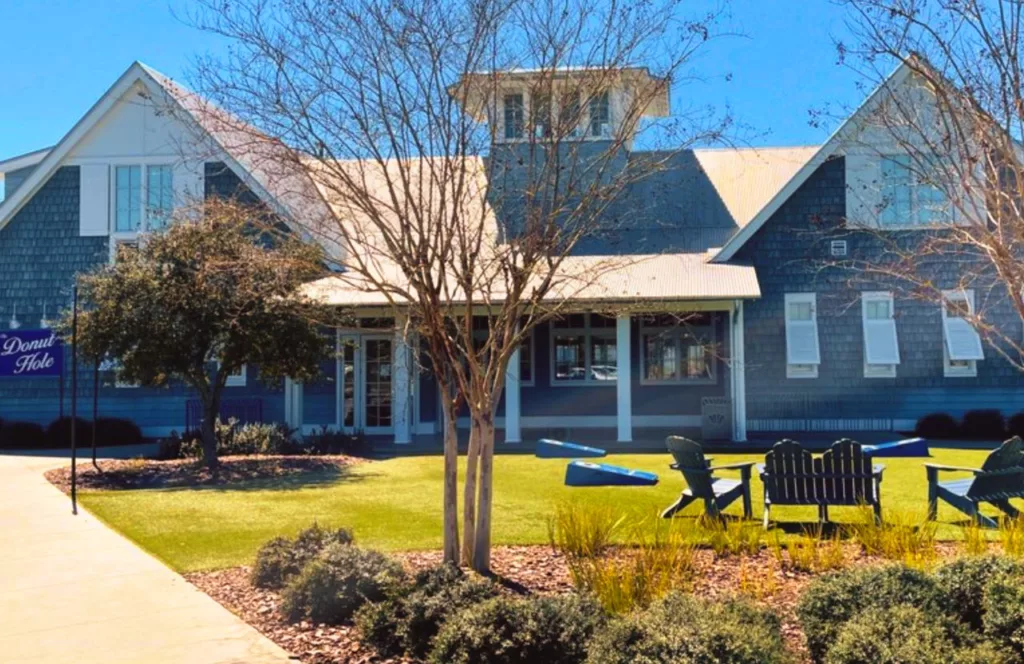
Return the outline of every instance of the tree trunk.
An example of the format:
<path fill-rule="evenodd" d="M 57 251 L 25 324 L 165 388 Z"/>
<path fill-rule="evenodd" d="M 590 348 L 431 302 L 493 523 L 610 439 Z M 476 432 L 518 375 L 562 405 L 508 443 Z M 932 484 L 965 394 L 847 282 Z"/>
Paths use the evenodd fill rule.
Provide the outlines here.
<path fill-rule="evenodd" d="M 215 425 L 219 412 L 219 399 L 216 395 L 204 398 L 203 409 L 203 416 L 201 426 L 201 438 L 204 464 L 211 469 L 218 467 L 217 445 Z"/>
<path fill-rule="evenodd" d="M 450 389 L 443 388 L 444 399 L 443 410 L 445 424 L 444 455 L 443 523 L 443 558 L 445 563 L 459 565 L 460 560 L 458 524 L 458 459 L 457 416 L 450 395 Z"/>
<path fill-rule="evenodd" d="M 477 478 L 480 447 L 480 432 L 475 420 L 472 420 L 467 454 L 466 473 L 463 495 L 463 535 L 462 560 L 471 565 L 474 558 L 476 511 Z"/>
<path fill-rule="evenodd" d="M 471 565 L 474 570 L 480 573 L 488 573 L 490 569 L 491 539 L 491 522 L 493 499 L 493 462 L 495 433 L 493 419 L 481 419 L 475 425 L 479 432 L 480 443 L 479 462 L 479 481 L 474 552 Z"/>

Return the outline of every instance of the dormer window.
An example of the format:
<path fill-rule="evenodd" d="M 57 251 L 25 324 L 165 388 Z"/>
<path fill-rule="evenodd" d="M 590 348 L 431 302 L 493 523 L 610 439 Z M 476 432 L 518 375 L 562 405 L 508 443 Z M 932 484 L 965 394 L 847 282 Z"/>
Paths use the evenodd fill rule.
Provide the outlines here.
<path fill-rule="evenodd" d="M 611 126 L 609 95 L 607 90 L 591 98 L 589 104 L 589 114 L 590 136 L 595 137 L 606 137 L 610 136 Z"/>
<path fill-rule="evenodd" d="M 506 139 L 518 139 L 523 138 L 524 132 L 524 103 L 523 94 L 507 94 L 504 98 L 504 135 Z"/>

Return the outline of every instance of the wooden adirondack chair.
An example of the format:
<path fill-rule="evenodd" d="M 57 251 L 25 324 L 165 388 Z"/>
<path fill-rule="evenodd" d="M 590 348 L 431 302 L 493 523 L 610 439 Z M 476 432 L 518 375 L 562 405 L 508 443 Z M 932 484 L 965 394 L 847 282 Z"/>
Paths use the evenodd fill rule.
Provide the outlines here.
<path fill-rule="evenodd" d="M 753 462 L 746 462 L 716 466 L 710 465 L 710 460 L 705 457 L 701 445 L 694 441 L 679 436 L 669 436 L 666 440 L 667 449 L 672 455 L 675 461 L 670 467 L 681 472 L 686 482 L 687 486 L 678 500 L 662 512 L 662 518 L 670 518 L 696 500 L 703 500 L 706 512 L 709 516 L 720 518 L 722 510 L 739 498 L 743 499 L 744 518 L 750 518 L 752 513 L 750 485 Z M 741 479 L 735 480 L 715 477 L 714 472 L 723 470 L 739 470 Z"/>
<path fill-rule="evenodd" d="M 820 521 L 828 522 L 828 505 L 847 505 L 871 504 L 878 519 L 881 514 L 881 508 L 879 487 L 884 467 L 873 465 L 859 443 L 846 439 L 837 442 L 817 460 L 796 441 L 783 440 L 775 444 L 766 456 L 765 463 L 758 467 L 764 488 L 764 527 L 768 529 L 771 506 L 776 505 L 814 505 L 818 507 Z"/>
<path fill-rule="evenodd" d="M 939 498 L 973 519 L 980 525 L 991 528 L 999 526 L 995 520 L 980 513 L 979 506 L 983 501 L 991 503 L 1011 518 L 1016 518 L 1020 512 L 1010 504 L 1009 499 L 1024 497 L 1024 444 L 1018 436 L 1005 442 L 988 456 L 980 469 L 931 464 L 925 464 L 928 482 L 929 501 L 928 516 L 930 520 L 936 519 Z M 939 481 L 939 472 L 971 472 L 975 477 L 943 482 Z"/>

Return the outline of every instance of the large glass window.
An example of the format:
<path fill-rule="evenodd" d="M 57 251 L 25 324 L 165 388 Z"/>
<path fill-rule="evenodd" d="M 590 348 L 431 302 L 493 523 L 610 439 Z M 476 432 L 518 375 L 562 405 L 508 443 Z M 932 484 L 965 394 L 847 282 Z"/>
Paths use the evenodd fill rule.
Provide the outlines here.
<path fill-rule="evenodd" d="M 146 217 L 148 230 L 160 229 L 166 225 L 173 208 L 173 171 L 170 165 L 147 166 L 147 196 Z"/>
<path fill-rule="evenodd" d="M 522 94 L 509 94 L 504 96 L 504 135 L 506 139 L 515 139 L 522 138 L 524 133 L 524 100 Z"/>
<path fill-rule="evenodd" d="M 609 95 L 606 91 L 596 95 L 590 99 L 589 106 L 589 115 L 590 135 L 593 137 L 610 137 L 611 126 Z"/>
<path fill-rule="evenodd" d="M 708 314 L 679 317 L 666 316 L 648 317 L 641 321 L 642 382 L 650 383 L 695 382 L 716 382 L 714 355 L 715 334 L 713 320 Z"/>
<path fill-rule="evenodd" d="M 536 138 L 550 138 L 552 135 L 552 103 L 550 95 L 543 93 L 536 93 L 532 96 L 531 103 L 531 115 Z"/>
<path fill-rule="evenodd" d="M 520 344 L 519 363 L 520 386 L 534 386 L 533 361 L 533 335 L 532 330 Z M 472 323 L 473 327 L 474 346 L 477 351 L 484 345 L 488 337 L 489 331 L 487 318 L 482 316 L 475 316 Z"/>
<path fill-rule="evenodd" d="M 115 170 L 115 232 L 137 232 L 141 226 L 141 166 L 117 166 Z"/>
<path fill-rule="evenodd" d="M 613 384 L 617 377 L 616 318 L 597 314 L 569 314 L 553 321 L 551 327 L 552 384 Z"/>
<path fill-rule="evenodd" d="M 880 222 L 883 227 L 896 227 L 937 224 L 950 221 L 950 208 L 944 191 L 932 182 L 921 169 L 915 169 L 910 155 L 886 155 L 882 157 L 881 171 L 882 177 L 882 206 L 880 214 Z"/>

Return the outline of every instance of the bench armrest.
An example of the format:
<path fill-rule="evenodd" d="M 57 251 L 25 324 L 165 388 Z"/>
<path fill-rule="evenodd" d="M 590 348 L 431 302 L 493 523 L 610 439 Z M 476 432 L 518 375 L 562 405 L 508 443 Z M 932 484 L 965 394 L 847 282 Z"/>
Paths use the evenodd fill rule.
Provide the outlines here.
<path fill-rule="evenodd" d="M 713 466 L 708 468 L 709 471 L 724 470 L 737 470 L 750 468 L 756 465 L 756 462 L 739 462 L 737 463 L 720 465 L 718 466 Z"/>
<path fill-rule="evenodd" d="M 926 463 L 923 467 L 937 471 L 958 472 L 970 472 L 976 474 L 982 472 L 981 469 L 937 464 Z"/>

